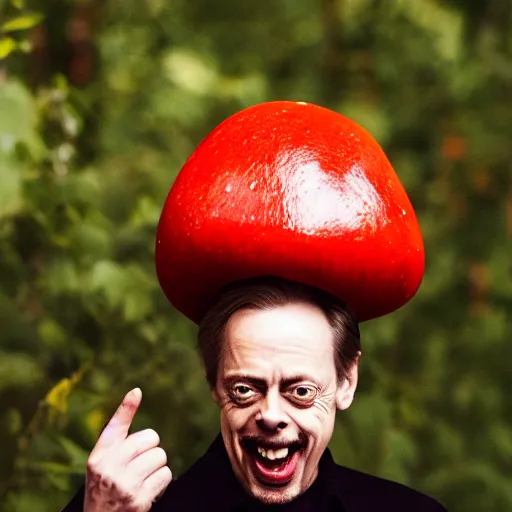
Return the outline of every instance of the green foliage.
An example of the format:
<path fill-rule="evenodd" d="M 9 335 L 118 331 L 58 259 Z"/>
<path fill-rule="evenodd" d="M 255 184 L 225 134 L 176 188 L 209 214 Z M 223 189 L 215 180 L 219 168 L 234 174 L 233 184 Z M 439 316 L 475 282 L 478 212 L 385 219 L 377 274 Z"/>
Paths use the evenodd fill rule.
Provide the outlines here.
<path fill-rule="evenodd" d="M 331 107 L 361 123 L 381 142 L 414 203 L 425 237 L 428 270 L 416 299 L 400 311 L 362 326 L 364 351 L 358 393 L 352 409 L 340 415 L 331 447 L 339 463 L 397 480 L 436 496 L 453 512 L 512 510 L 512 405 L 510 395 L 512 276 L 510 265 L 512 222 L 512 145 L 510 3 L 499 0 L 478 3 L 467 0 L 323 0 L 275 0 L 271 7 L 259 1 L 94 1 L 47 0 L 32 3 L 15 0 L 0 3 L 0 221 L 0 509 L 7 511 L 58 511 L 82 481 L 85 461 L 100 429 L 128 388 L 141 385 L 145 397 L 134 428 L 156 427 L 177 476 L 200 455 L 217 430 L 217 419 L 195 350 L 194 327 L 169 307 L 158 286 L 153 265 L 154 238 L 159 214 L 172 180 L 196 144 L 223 118 L 253 103 L 275 99 L 303 100 Z"/>
<path fill-rule="evenodd" d="M 21 15 L 6 22 L 1 25 L 0 30 L 5 33 L 13 32 L 30 29 L 39 24 L 43 18 L 41 14 L 37 13 L 30 13 Z"/>
<path fill-rule="evenodd" d="M 17 50 L 25 52 L 30 51 L 30 46 L 27 39 L 23 37 L 25 31 L 33 28 L 40 24 L 43 18 L 42 14 L 38 12 L 32 12 L 24 11 L 24 2 L 21 0 L 12 0 L 10 3 L 13 8 L 14 12 L 5 22 L 0 19 L 0 61 L 4 59 Z M 22 34 L 21 38 L 12 37 L 12 33 L 19 33 L 20 31 Z M 0 13 L 3 9 L 3 4 L 0 2 Z"/>

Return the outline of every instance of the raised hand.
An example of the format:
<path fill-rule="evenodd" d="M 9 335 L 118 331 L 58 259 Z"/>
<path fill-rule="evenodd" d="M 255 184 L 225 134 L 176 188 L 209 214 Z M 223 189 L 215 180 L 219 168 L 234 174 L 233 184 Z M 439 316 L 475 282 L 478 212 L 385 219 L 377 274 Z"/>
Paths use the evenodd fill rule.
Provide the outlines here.
<path fill-rule="evenodd" d="M 128 435 L 130 426 L 141 402 L 142 394 L 140 389 L 136 388 L 129 392 L 103 431 L 89 457 L 87 467 L 84 506 L 84 512 L 148 512 L 154 501 L 165 489 L 172 480 L 172 475 L 167 463 L 166 452 L 159 446 L 160 440 L 155 430 L 149 429 Z"/>

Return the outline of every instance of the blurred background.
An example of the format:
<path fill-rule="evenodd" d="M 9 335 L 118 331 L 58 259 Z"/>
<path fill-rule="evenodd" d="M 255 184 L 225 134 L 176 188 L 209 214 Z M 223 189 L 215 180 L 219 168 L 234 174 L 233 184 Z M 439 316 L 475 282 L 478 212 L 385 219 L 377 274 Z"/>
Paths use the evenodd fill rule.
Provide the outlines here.
<path fill-rule="evenodd" d="M 452 512 L 503 512 L 512 510 L 512 125 L 512 1 L 508 0 L 243 0 L 0 0 L 0 510 L 7 512 L 59 511 L 82 482 L 86 458 L 100 430 L 128 389 L 140 385 L 145 395 L 134 426 L 158 430 L 176 476 L 180 474 L 204 451 L 217 432 L 218 422 L 195 350 L 195 327 L 171 308 L 158 287 L 153 261 L 155 232 L 163 202 L 179 168 L 203 137 L 228 115 L 255 103 L 282 98 L 319 104 L 347 115 L 367 128 L 383 146 L 415 206 L 425 238 L 427 265 L 423 286 L 412 302 L 396 313 L 362 325 L 364 351 L 359 389 L 353 407 L 340 415 L 331 447 L 338 463 L 404 483 L 438 498 Z"/>

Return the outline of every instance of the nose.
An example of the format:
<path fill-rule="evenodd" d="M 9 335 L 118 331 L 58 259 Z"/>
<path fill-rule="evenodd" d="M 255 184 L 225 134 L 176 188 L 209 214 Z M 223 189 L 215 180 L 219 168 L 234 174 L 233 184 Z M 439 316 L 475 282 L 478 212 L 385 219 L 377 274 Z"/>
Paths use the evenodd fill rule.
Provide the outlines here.
<path fill-rule="evenodd" d="M 264 400 L 261 401 L 261 407 L 256 416 L 256 421 L 261 430 L 267 433 L 272 433 L 285 428 L 288 424 L 289 420 L 285 412 L 282 407 L 281 401 L 282 399 L 278 391 L 269 390 Z"/>

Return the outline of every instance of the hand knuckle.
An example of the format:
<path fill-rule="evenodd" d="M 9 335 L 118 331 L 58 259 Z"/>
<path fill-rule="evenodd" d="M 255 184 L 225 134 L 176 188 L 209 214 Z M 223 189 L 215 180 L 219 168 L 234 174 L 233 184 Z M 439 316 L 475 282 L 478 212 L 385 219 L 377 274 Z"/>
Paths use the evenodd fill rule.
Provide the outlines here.
<path fill-rule="evenodd" d="M 100 465 L 101 460 L 99 456 L 95 454 L 91 454 L 88 459 L 87 462 L 87 466 L 86 464 L 87 471 L 96 472 L 98 472 Z"/>
<path fill-rule="evenodd" d="M 118 475 L 113 471 L 108 469 L 109 468 L 104 468 L 100 474 L 101 478 L 101 480 L 105 486 L 112 486 L 118 488 L 120 484 L 120 480 Z"/>
<path fill-rule="evenodd" d="M 162 461 L 162 465 L 166 464 L 167 462 L 167 455 L 164 449 L 160 447 L 159 447 L 155 449 L 156 453 L 155 454 L 156 458 L 160 461 Z"/>
<path fill-rule="evenodd" d="M 116 488 L 120 495 L 130 499 L 130 501 L 133 501 L 135 497 L 133 494 L 133 485 L 131 485 L 131 483 L 126 480 L 122 480 L 117 482 L 116 483 Z"/>
<path fill-rule="evenodd" d="M 136 497 L 132 502 L 132 506 L 133 508 L 129 510 L 135 510 L 138 512 L 145 512 L 150 510 L 152 503 L 152 502 L 140 497 Z"/>
<path fill-rule="evenodd" d="M 151 437 L 156 445 L 160 443 L 160 437 L 158 433 L 154 430 L 152 429 L 148 429 L 147 431 L 147 435 Z"/>
<path fill-rule="evenodd" d="M 164 466 L 163 470 L 162 468 L 162 479 L 165 481 L 171 482 L 173 477 L 171 469 L 167 466 Z"/>

